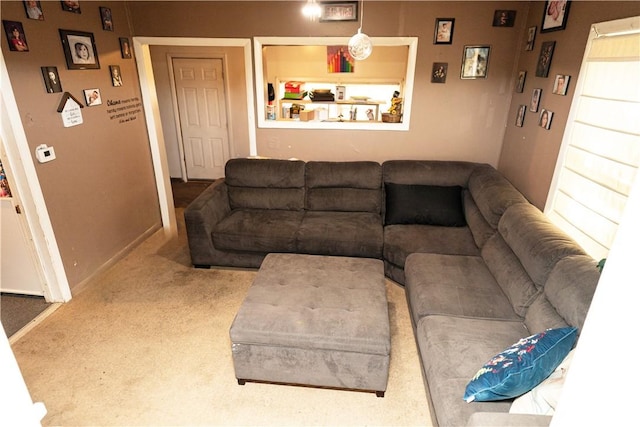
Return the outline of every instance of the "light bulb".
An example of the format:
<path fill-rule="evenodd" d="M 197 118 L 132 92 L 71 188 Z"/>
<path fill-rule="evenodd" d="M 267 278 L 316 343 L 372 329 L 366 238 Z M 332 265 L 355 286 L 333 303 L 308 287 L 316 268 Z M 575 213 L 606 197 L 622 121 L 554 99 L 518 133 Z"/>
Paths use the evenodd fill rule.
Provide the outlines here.
<path fill-rule="evenodd" d="M 314 1 L 308 1 L 305 5 L 302 10 L 302 14 L 306 17 L 312 20 L 316 20 L 315 19 L 320 17 L 321 15 L 321 9 L 319 5 Z"/>
<path fill-rule="evenodd" d="M 354 59 L 359 60 L 363 60 L 369 57 L 372 52 L 373 46 L 371 40 L 369 36 L 361 32 L 361 29 L 359 29 L 357 34 L 351 37 L 348 43 L 348 49 L 350 54 Z"/>

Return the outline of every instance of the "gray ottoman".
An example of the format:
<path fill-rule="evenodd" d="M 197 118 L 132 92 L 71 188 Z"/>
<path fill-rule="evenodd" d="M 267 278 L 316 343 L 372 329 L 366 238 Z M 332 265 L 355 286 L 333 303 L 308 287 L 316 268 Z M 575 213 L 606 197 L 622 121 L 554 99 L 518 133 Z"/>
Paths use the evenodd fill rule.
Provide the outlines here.
<path fill-rule="evenodd" d="M 390 331 L 383 262 L 375 259 L 291 254 L 269 254 L 265 259 L 236 316 L 230 329 L 233 359 L 236 377 L 241 385 L 248 381 L 259 381 L 373 391 L 382 398 L 387 387 L 390 353 Z"/>

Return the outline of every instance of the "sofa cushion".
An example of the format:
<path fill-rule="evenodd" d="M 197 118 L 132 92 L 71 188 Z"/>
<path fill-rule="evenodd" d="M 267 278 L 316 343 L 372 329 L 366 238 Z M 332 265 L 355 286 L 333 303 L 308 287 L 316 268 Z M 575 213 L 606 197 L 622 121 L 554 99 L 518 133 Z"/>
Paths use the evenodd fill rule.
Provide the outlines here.
<path fill-rule="evenodd" d="M 457 227 L 466 225 L 462 203 L 462 186 L 436 186 L 426 185 L 385 183 L 386 212 L 385 219 L 385 225 L 400 224 L 421 224 Z"/>
<path fill-rule="evenodd" d="M 382 163 L 383 183 L 430 185 L 445 186 L 461 186 L 466 188 L 470 174 L 477 167 L 477 163 L 457 161 L 421 160 L 390 160 Z"/>
<path fill-rule="evenodd" d="M 436 315 L 516 320 L 520 320 L 519 316 L 515 313 L 508 299 L 487 268 L 482 258 L 474 256 L 427 254 L 414 253 L 408 256 L 405 266 L 405 288 L 413 320 L 416 325 L 419 319 L 425 316 Z"/>
<path fill-rule="evenodd" d="M 380 214 L 361 212 L 332 212 L 306 211 L 296 235 L 296 251 L 300 253 L 358 257 L 381 258 L 383 243 L 383 232 Z"/>
<path fill-rule="evenodd" d="M 503 400 L 517 397 L 531 390 L 549 376 L 564 359 L 573 347 L 577 337 L 577 328 L 571 327 L 551 329 L 521 339 L 503 351 L 494 356 L 480 368 L 466 387 L 463 398 L 466 402 Z"/>
<path fill-rule="evenodd" d="M 480 211 L 472 197 L 468 189 L 463 191 L 463 203 L 465 218 L 474 240 L 477 247 L 482 248 L 490 237 L 497 233 L 497 229 L 491 226 L 486 220 Z"/>
<path fill-rule="evenodd" d="M 325 162 L 311 161 L 306 163 L 305 171 L 306 181 L 306 206 L 307 210 L 323 211 L 368 212 L 380 214 L 382 210 L 382 182 L 381 177 L 382 173 L 380 164 L 366 161 L 350 162 Z"/>
<path fill-rule="evenodd" d="M 464 426 L 473 412 L 508 412 L 511 403 L 509 400 L 494 402 L 475 402 L 468 404 L 462 398 L 466 385 L 484 362 L 494 355 L 522 337 L 530 334 L 521 321 L 491 320 L 434 315 L 422 318 L 416 328 L 415 332 L 420 354 L 437 423 L 442 426 Z"/>
<path fill-rule="evenodd" d="M 296 252 L 296 233 L 304 215 L 303 211 L 269 210 L 260 210 L 242 209 L 232 211 L 227 217 L 214 226 L 212 237 L 215 248 L 220 250 L 258 252 L 262 253 L 273 252 Z"/>

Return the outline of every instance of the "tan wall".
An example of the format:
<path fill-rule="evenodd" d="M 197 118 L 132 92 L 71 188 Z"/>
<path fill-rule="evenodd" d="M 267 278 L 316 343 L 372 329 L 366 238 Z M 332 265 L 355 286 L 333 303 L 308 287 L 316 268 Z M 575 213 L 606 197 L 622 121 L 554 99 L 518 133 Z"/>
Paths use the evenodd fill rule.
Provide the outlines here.
<path fill-rule="evenodd" d="M 335 131 L 287 129 L 257 129 L 257 150 L 259 155 L 281 158 L 297 157 L 302 159 L 347 160 L 367 159 L 379 161 L 396 158 L 461 159 L 497 164 L 508 114 L 514 79 L 514 53 L 520 48 L 529 3 L 516 1 L 468 2 L 367 1 L 365 5 L 363 31 L 371 36 L 418 36 L 419 40 L 413 102 L 411 129 L 407 132 Z M 207 37 L 302 36 L 350 36 L 356 33 L 359 22 L 324 23 L 307 21 L 301 15 L 302 2 L 141 2 L 129 2 L 134 31 L 139 36 Z M 487 80 L 461 80 L 459 76 L 463 45 L 489 44 L 492 48 Z M 456 19 L 452 45 L 433 45 L 435 17 L 452 17 Z M 495 9 L 517 10 L 516 25 L 512 28 L 491 27 Z M 433 62 L 449 62 L 449 72 L 446 84 L 431 84 L 430 77 Z"/>
<path fill-rule="evenodd" d="M 135 120 L 122 124 L 109 118 L 107 100 L 122 100 L 141 96 L 134 59 L 121 59 L 118 37 L 131 37 L 124 2 L 81 2 L 82 14 L 76 14 L 62 11 L 60 2 L 42 2 L 45 21 L 28 20 L 21 2 L 3 1 L 1 7 L 2 20 L 22 21 L 30 51 L 26 52 L 10 52 L 3 30 L 1 45 L 33 159 L 22 159 L 34 163 L 67 275 L 72 290 L 150 228 L 160 226 L 160 217 L 144 116 L 141 111 Z M 40 66 L 57 66 L 63 89 L 84 102 L 82 89 L 100 88 L 103 105 L 82 108 L 84 124 L 65 129 L 57 109 L 63 93 L 46 93 Z M 101 68 L 97 70 L 67 70 L 58 28 L 94 33 Z M 54 147 L 58 159 L 42 165 L 35 160 L 34 148 L 43 142 Z M 103 31 L 98 6 L 112 7 L 115 32 Z M 109 65 L 120 65 L 125 85 L 117 88 L 111 85 Z"/>
<path fill-rule="evenodd" d="M 169 167 L 170 177 L 182 177 L 181 162 L 179 151 L 179 126 L 176 122 L 174 111 L 174 102 L 172 96 L 173 89 L 170 82 L 170 72 L 171 64 L 168 60 L 168 55 L 173 57 L 204 58 L 223 58 L 225 71 L 225 82 L 229 90 L 227 94 L 229 109 L 228 118 L 230 137 L 230 157 L 245 157 L 250 155 L 248 143 L 249 133 L 247 113 L 247 101 L 245 80 L 244 55 L 244 49 L 240 47 L 190 47 L 168 46 L 151 46 L 150 50 L 156 88 Z"/>
<path fill-rule="evenodd" d="M 538 31 L 533 52 L 520 49 L 518 60 L 518 70 L 527 70 L 527 76 L 524 92 L 515 94 L 509 112 L 509 118 L 498 168 L 537 206 L 543 210 L 546 201 L 575 88 L 590 28 L 593 23 L 640 15 L 640 2 L 635 1 L 621 2 L 607 2 L 575 1 L 571 3 L 566 30 L 543 33 L 539 33 L 544 7 L 543 2 L 533 2 L 526 26 L 538 26 Z M 522 129 L 514 126 L 517 109 L 520 104 L 529 104 L 533 88 L 543 88 L 540 107 L 552 110 L 554 114 L 550 131 L 537 126 L 538 113 L 527 112 Z M 548 78 L 543 78 L 534 76 L 541 45 L 543 41 L 556 41 Z M 566 96 L 552 94 L 554 79 L 556 74 L 570 75 L 571 78 Z"/>

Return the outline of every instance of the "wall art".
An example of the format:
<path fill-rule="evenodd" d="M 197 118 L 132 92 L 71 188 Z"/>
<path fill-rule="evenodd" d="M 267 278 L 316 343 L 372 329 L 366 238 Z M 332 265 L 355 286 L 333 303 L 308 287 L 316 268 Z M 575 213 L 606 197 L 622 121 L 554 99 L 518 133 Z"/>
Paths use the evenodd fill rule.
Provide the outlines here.
<path fill-rule="evenodd" d="M 98 54 L 93 34 L 87 32 L 59 29 L 59 31 L 68 69 L 100 69 Z"/>
<path fill-rule="evenodd" d="M 433 63 L 431 79 L 431 83 L 445 83 L 446 81 L 448 67 L 448 63 L 437 62 Z"/>
<path fill-rule="evenodd" d="M 93 88 L 91 89 L 87 89 L 83 90 L 84 98 L 85 96 L 85 101 L 87 106 L 95 106 L 100 105 L 102 104 L 102 100 L 100 92 L 101 91 L 97 88 Z"/>
<path fill-rule="evenodd" d="M 527 107 L 526 105 L 520 105 L 517 112 L 515 124 L 518 127 L 523 127 L 524 119 Z"/>
<path fill-rule="evenodd" d="M 41 70 L 46 90 L 49 93 L 57 93 L 62 92 L 62 88 L 60 78 L 58 72 L 57 67 L 53 66 L 45 66 L 40 68 Z"/>
<path fill-rule="evenodd" d="M 121 51 L 121 55 L 123 59 L 131 59 L 132 57 L 130 43 L 128 38 L 121 37 L 123 38 L 119 38 L 120 47 Z"/>
<path fill-rule="evenodd" d="M 123 84 L 120 67 L 119 65 L 110 65 L 109 67 L 111 75 L 112 83 L 113 87 L 121 87 Z"/>
<path fill-rule="evenodd" d="M 107 7 L 99 7 L 102 24 L 103 30 L 108 31 L 114 31 L 112 15 L 111 9 Z"/>
<path fill-rule="evenodd" d="M 552 118 L 554 113 L 553 112 L 546 109 L 542 109 L 541 112 L 539 120 L 539 126 L 544 128 L 545 129 L 549 130 L 551 125 Z"/>
<path fill-rule="evenodd" d="M 536 70 L 536 77 L 548 77 L 549 70 L 555 46 L 555 41 L 547 41 L 542 43 L 537 65 Z"/>
<path fill-rule="evenodd" d="M 570 77 L 569 75 L 563 75 L 559 74 L 555 77 L 553 89 L 553 94 L 564 95 L 562 96 L 566 95 Z"/>
<path fill-rule="evenodd" d="M 2 22 L 3 24 L 10 50 L 20 52 L 28 52 L 29 48 L 27 42 L 23 27 L 21 22 L 15 21 L 11 21 L 3 20 Z"/>
<path fill-rule="evenodd" d="M 453 35 L 455 20 L 454 18 L 436 18 L 435 27 L 434 40 L 433 44 L 452 44 Z"/>
<path fill-rule="evenodd" d="M 537 27 L 533 26 L 528 28 L 527 35 L 527 42 L 525 46 L 525 50 L 528 51 L 532 51 L 534 47 L 534 44 L 536 35 Z"/>
<path fill-rule="evenodd" d="M 346 1 L 344 2 L 321 2 L 320 5 L 321 9 L 320 22 L 347 21 L 358 21 L 358 1 Z"/>
<path fill-rule="evenodd" d="M 65 11 L 80 14 L 81 12 L 80 3 L 79 1 L 67 0 L 63 0 L 61 1 L 62 9 Z"/>
<path fill-rule="evenodd" d="M 23 2 L 26 14 L 29 19 L 44 21 L 44 15 L 42 9 L 41 2 L 32 0 L 24 0 Z"/>
<path fill-rule="evenodd" d="M 530 111 L 533 112 L 538 112 L 539 104 L 541 99 L 542 89 L 540 88 L 535 88 L 534 90 L 533 88 L 530 104 Z"/>
<path fill-rule="evenodd" d="M 463 54 L 461 72 L 461 79 L 473 79 L 486 78 L 487 76 L 490 51 L 490 46 L 486 45 L 482 46 L 465 46 L 463 50 Z"/>
<path fill-rule="evenodd" d="M 565 30 L 569 11 L 570 1 L 566 0 L 553 0 L 551 1 L 546 1 L 542 19 L 541 30 L 542 33 L 560 30 Z"/>
<path fill-rule="evenodd" d="M 494 16 L 492 25 L 495 27 L 513 27 L 515 22 L 516 12 L 515 10 L 497 10 L 494 12 Z"/>
<path fill-rule="evenodd" d="M 523 93 L 525 82 L 527 72 L 525 71 L 519 71 L 515 89 L 515 92 L 519 93 Z"/>

